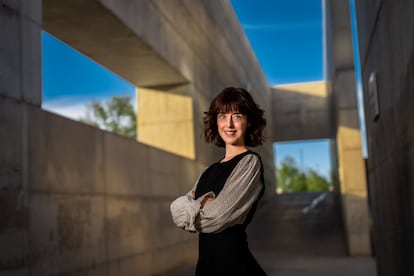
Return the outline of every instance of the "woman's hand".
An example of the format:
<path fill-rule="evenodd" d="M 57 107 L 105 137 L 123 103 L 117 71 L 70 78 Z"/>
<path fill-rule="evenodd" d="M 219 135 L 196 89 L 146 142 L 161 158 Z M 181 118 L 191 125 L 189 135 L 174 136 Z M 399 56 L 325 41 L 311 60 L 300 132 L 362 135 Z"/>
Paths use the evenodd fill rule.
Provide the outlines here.
<path fill-rule="evenodd" d="M 200 203 L 202 209 L 204 207 L 205 205 L 206 204 L 214 200 L 214 197 L 209 196 L 205 196 L 207 197 L 204 197 Z"/>
<path fill-rule="evenodd" d="M 201 207 L 199 208 L 203 208 L 205 204 L 210 202 L 214 200 L 216 198 L 212 197 L 214 196 L 208 195 L 204 197 L 200 203 L 200 205 Z M 195 191 L 192 191 L 192 198 L 195 199 Z"/>

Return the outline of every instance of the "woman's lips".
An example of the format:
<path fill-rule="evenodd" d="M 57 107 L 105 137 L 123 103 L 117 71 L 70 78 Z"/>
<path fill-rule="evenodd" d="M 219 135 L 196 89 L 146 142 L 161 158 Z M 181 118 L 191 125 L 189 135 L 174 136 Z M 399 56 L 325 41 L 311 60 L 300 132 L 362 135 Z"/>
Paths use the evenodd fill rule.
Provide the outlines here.
<path fill-rule="evenodd" d="M 224 133 L 228 136 L 234 136 L 236 133 L 236 131 L 224 131 Z"/>

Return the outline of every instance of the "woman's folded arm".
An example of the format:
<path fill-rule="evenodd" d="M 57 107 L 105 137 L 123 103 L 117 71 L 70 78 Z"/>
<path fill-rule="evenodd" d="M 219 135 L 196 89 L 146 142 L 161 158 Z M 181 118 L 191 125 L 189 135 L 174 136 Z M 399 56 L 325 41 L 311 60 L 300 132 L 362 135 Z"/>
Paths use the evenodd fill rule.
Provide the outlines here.
<path fill-rule="evenodd" d="M 263 184 L 261 180 L 261 162 L 258 156 L 254 154 L 248 154 L 240 160 L 226 182 L 222 190 L 214 200 L 208 203 L 197 213 L 195 227 L 197 231 L 208 233 L 219 232 L 228 227 L 238 224 L 242 224 L 245 220 L 247 215 L 255 201 L 259 198 L 263 188 Z"/>

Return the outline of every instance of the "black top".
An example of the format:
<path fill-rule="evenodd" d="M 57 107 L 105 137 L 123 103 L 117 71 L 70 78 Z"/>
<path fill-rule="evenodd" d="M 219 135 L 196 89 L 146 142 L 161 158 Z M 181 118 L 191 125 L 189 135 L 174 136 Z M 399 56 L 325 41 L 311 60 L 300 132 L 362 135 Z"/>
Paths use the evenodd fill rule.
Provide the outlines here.
<path fill-rule="evenodd" d="M 219 161 L 215 163 L 208 167 L 200 178 L 195 192 L 195 197 L 196 199 L 204 194 L 208 192 L 213 191 L 216 197 L 217 197 L 224 186 L 227 179 L 239 161 L 246 155 L 253 152 L 247 151 L 238 155 L 227 161 L 223 162 Z"/>
<path fill-rule="evenodd" d="M 199 238 L 199 257 L 196 270 L 196 276 L 224 276 L 241 276 L 246 275 L 257 276 L 266 275 L 249 250 L 247 242 L 246 228 L 253 216 L 259 199 L 253 205 L 250 210 L 245 221 L 242 225 L 237 225 L 227 228 L 221 232 L 217 233 L 200 233 Z M 251 151 L 246 151 L 225 162 L 216 162 L 206 169 L 200 178 L 196 188 L 195 195 L 196 199 L 204 194 L 208 192 L 213 191 L 217 197 L 223 188 L 226 181 L 240 160 L 245 156 L 249 154 L 257 154 Z M 263 184 L 263 188 L 260 197 L 262 196 L 264 190 L 263 171 L 263 167 L 261 164 L 261 179 Z"/>

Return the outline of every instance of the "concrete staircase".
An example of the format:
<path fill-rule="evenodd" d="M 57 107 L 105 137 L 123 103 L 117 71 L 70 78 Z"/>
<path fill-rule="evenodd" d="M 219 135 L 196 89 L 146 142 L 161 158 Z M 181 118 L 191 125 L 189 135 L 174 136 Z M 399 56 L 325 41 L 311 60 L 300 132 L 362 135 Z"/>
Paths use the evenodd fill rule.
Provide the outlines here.
<path fill-rule="evenodd" d="M 332 193 L 327 192 L 325 193 L 296 193 L 279 195 L 268 201 L 262 207 L 257 213 L 248 230 L 249 234 L 250 248 L 253 250 L 266 251 L 270 251 L 275 255 L 285 256 L 289 255 L 314 256 L 346 256 L 346 249 L 345 236 L 343 232 L 341 213 L 335 201 Z"/>
<path fill-rule="evenodd" d="M 375 260 L 370 257 L 352 258 L 347 256 L 346 242 L 342 224 L 341 212 L 332 192 L 325 193 L 299 193 L 278 195 L 266 202 L 258 212 L 248 230 L 249 234 L 249 245 L 251 250 L 268 275 L 287 276 L 376 276 Z"/>

